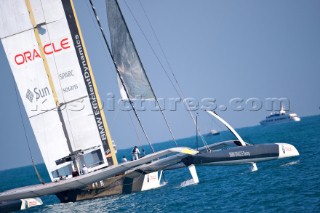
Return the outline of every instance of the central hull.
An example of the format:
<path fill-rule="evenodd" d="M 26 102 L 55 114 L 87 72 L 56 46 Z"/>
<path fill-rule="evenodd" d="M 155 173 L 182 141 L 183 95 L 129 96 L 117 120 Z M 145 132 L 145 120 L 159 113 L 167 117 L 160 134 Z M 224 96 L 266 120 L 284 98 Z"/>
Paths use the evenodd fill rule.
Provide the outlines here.
<path fill-rule="evenodd" d="M 73 202 L 104 197 L 114 195 L 127 194 L 135 192 L 144 191 L 145 189 L 149 189 L 156 188 L 160 187 L 160 183 L 158 177 L 158 172 L 154 172 L 149 174 L 144 174 L 136 172 L 134 174 L 126 175 L 124 174 L 102 180 L 91 184 L 86 187 L 81 189 L 69 190 L 58 193 L 56 195 L 62 203 Z"/>

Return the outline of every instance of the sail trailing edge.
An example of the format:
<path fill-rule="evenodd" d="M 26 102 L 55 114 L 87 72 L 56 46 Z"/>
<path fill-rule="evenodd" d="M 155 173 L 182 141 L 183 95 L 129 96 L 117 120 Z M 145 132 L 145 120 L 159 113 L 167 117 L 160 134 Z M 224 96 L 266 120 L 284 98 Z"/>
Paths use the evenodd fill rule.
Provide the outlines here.
<path fill-rule="evenodd" d="M 128 99 L 127 92 L 131 100 L 138 98 L 147 99 L 155 99 L 155 98 L 148 80 L 137 52 L 132 39 L 117 2 L 116 0 L 107 0 L 107 9 L 108 23 L 110 34 L 112 53 L 119 73 L 123 81 L 124 85 L 118 80 L 121 95 L 122 99 Z M 122 87 L 125 86 L 125 89 Z"/>

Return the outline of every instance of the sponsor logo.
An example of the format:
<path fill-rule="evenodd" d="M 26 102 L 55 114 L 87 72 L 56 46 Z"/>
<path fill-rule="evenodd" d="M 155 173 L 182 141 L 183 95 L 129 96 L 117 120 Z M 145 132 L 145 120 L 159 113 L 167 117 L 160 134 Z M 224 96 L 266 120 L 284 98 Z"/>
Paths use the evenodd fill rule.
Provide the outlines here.
<path fill-rule="evenodd" d="M 72 77 L 74 76 L 73 71 L 74 70 L 70 70 L 65 72 L 64 72 L 58 75 L 59 76 L 59 80 L 63 80 L 67 78 Z"/>
<path fill-rule="evenodd" d="M 236 152 L 229 152 L 229 156 L 232 157 L 237 157 L 250 156 L 250 152 L 240 151 Z"/>
<path fill-rule="evenodd" d="M 28 200 L 30 199 L 25 200 L 27 201 L 27 204 L 28 208 L 36 206 L 37 206 L 40 204 L 36 201 L 38 200 L 32 199 Z"/>
<path fill-rule="evenodd" d="M 42 48 L 45 55 L 51 55 L 51 54 L 59 52 L 63 50 L 68 49 L 70 48 L 70 44 L 68 38 L 64 38 L 59 41 L 61 42 L 51 43 L 45 44 Z M 14 56 L 14 60 L 17 65 L 21 65 L 35 60 L 38 58 L 41 58 L 39 51 L 40 50 L 34 49 L 33 50 L 22 52 L 24 53 L 19 53 Z"/>
<path fill-rule="evenodd" d="M 48 87 L 44 87 L 46 88 L 37 89 L 39 88 L 34 88 L 34 92 L 36 96 L 36 100 L 41 99 L 39 98 L 43 98 L 50 95 L 50 91 Z"/>
<path fill-rule="evenodd" d="M 32 93 L 33 92 L 28 89 L 26 94 L 26 98 L 32 103 L 33 102 L 34 94 Z"/>
<path fill-rule="evenodd" d="M 150 180 L 157 180 L 158 178 L 157 174 L 150 174 L 149 176 Z"/>
<path fill-rule="evenodd" d="M 290 146 L 284 146 L 285 151 L 287 152 L 291 152 L 292 151 L 292 147 Z"/>
<path fill-rule="evenodd" d="M 76 84 L 74 84 L 74 85 L 66 87 L 62 89 L 64 93 L 67 93 L 71 91 L 76 90 L 78 89 L 78 85 Z"/>
<path fill-rule="evenodd" d="M 26 98 L 32 103 L 35 96 L 37 102 L 39 100 L 37 99 L 43 98 L 50 95 L 50 91 L 48 87 L 42 88 L 40 89 L 36 87 L 33 89 L 33 93 L 32 91 L 28 89 L 26 94 Z"/>
<path fill-rule="evenodd" d="M 70 70 L 63 72 L 58 75 L 60 81 L 66 80 L 66 79 L 74 77 L 74 70 Z M 65 93 L 67 93 L 71 91 L 77 90 L 79 88 L 78 84 L 72 84 L 74 85 L 69 85 L 61 89 Z"/>
<path fill-rule="evenodd" d="M 108 154 L 111 152 L 107 140 L 106 130 L 103 123 L 102 119 L 101 110 L 99 107 L 96 94 L 94 88 L 88 65 L 85 56 L 82 44 L 80 38 L 81 37 L 77 34 L 75 35 L 74 36 L 75 46 L 78 56 L 81 67 L 82 72 L 85 82 L 88 94 L 89 94 L 90 101 L 98 129 L 103 146 L 104 144 L 105 153 Z"/>

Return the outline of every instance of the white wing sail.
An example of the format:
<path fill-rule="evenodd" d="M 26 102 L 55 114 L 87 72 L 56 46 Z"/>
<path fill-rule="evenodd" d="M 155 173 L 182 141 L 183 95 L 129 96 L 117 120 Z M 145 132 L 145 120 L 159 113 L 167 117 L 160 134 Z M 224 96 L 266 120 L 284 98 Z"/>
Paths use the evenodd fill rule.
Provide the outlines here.
<path fill-rule="evenodd" d="M 90 167 L 101 167 L 111 164 L 117 164 L 110 136 L 89 62 L 71 0 L 53 0 L 49 1 L 41 0 L 16 0 L 12 1 L 0 0 L 0 36 L 15 80 L 25 108 L 51 179 L 64 175 L 71 174 L 73 162 L 61 160 L 71 156 L 76 153 L 80 153 L 78 164 L 85 163 Z"/>

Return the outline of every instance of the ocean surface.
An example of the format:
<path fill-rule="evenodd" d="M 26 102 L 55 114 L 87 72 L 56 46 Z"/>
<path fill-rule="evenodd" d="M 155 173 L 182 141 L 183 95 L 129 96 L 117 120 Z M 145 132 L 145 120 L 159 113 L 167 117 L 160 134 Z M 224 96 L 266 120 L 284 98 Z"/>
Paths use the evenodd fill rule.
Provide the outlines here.
<path fill-rule="evenodd" d="M 249 172 L 249 165 L 234 166 L 196 167 L 200 181 L 197 185 L 184 184 L 192 177 L 186 168 L 164 172 L 167 183 L 163 187 L 153 190 L 125 195 L 114 196 L 72 203 L 61 204 L 55 196 L 48 196 L 42 197 L 44 205 L 32 208 L 23 212 L 135 212 L 265 212 L 320 212 L 320 116 L 302 117 L 301 122 L 281 124 L 266 127 L 258 126 L 237 129 L 241 136 L 248 142 L 253 144 L 279 142 L 286 142 L 294 145 L 300 153 L 300 157 L 258 163 L 258 172 Z M 26 167 L 0 171 L 0 191 L 22 186 L 39 183 L 32 167 Z M 227 132 L 223 132 L 218 136 L 205 137 L 209 143 L 230 139 L 231 135 Z M 187 146 L 196 147 L 195 136 L 177 141 L 180 146 Z M 172 142 L 165 142 L 154 145 L 157 150 L 172 147 Z M 44 165 L 39 165 L 38 167 L 42 176 L 49 181 Z M 124 155 L 130 156 L 130 149 L 117 151 L 120 158 Z M 145 147 L 146 153 L 151 151 Z"/>

